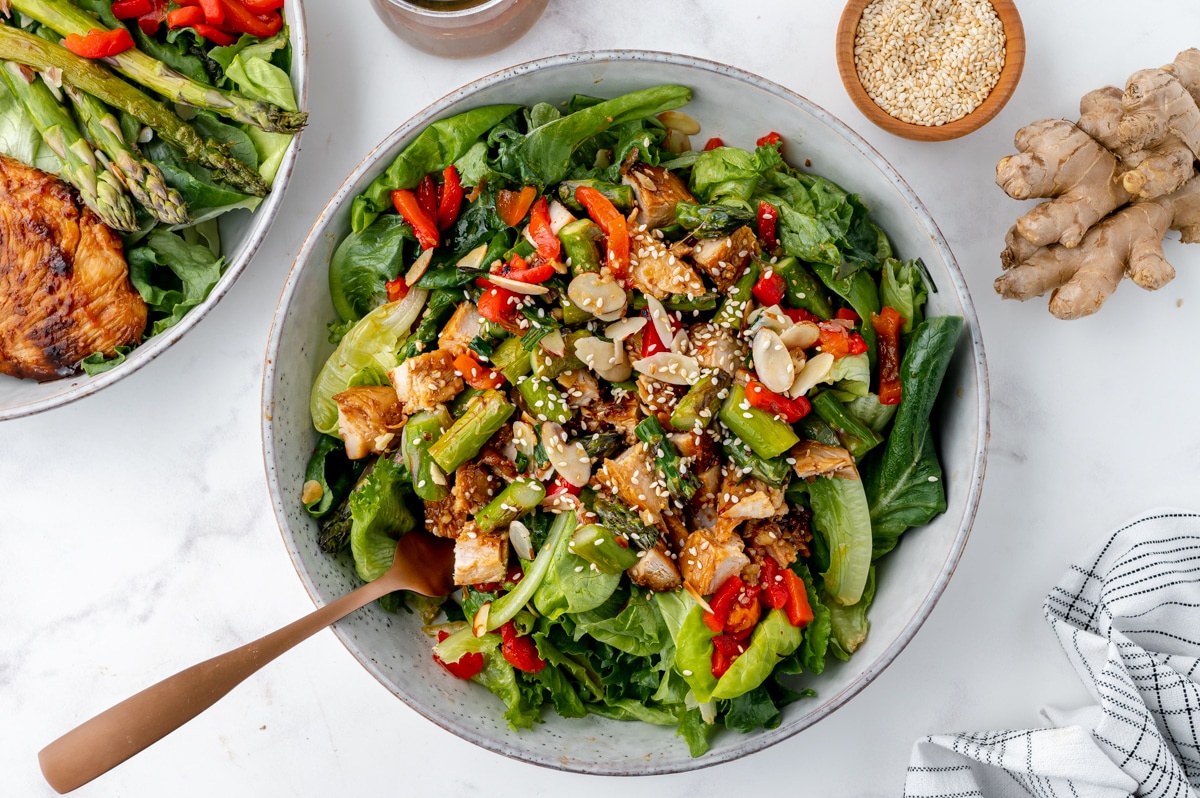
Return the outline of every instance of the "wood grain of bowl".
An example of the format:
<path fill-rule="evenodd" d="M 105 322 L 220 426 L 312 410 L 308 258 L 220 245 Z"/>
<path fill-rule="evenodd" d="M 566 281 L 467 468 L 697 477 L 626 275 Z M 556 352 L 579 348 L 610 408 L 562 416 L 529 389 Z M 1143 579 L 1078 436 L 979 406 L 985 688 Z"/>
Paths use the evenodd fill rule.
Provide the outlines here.
<path fill-rule="evenodd" d="M 946 141 L 966 135 L 978 129 L 995 117 L 1011 97 L 1020 79 L 1024 64 L 1026 44 L 1023 25 L 1013 0 L 990 0 L 1004 28 L 1006 39 L 1006 53 L 1005 62 L 996 85 L 987 97 L 974 111 L 959 119 L 940 126 L 928 126 L 909 123 L 891 115 L 873 101 L 861 83 L 854 61 L 854 48 L 857 29 L 864 10 L 873 0 L 850 0 L 845 7 L 838 25 L 835 47 L 838 69 L 845 88 L 858 109 L 873 123 L 884 130 L 895 135 L 917 141 Z"/>

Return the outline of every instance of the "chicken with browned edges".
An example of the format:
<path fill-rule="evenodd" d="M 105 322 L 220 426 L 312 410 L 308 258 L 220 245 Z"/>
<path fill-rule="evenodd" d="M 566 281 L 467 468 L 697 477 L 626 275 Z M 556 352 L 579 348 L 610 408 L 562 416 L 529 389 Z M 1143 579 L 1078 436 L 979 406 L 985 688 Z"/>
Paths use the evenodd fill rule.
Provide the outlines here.
<path fill-rule="evenodd" d="M 81 203 L 74 189 L 56 178 L 0 154 L 0 373 L 45 381 L 74 373 L 82 359 L 97 352 L 110 353 L 119 346 L 137 342 L 146 326 L 147 307 L 130 282 L 121 239 Z"/>

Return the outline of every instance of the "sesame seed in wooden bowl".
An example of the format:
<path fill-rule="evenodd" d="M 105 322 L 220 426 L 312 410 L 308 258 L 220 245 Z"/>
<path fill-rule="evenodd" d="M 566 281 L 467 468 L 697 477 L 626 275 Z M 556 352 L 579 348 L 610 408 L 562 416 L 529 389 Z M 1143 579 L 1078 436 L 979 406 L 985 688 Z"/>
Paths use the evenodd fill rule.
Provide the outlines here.
<path fill-rule="evenodd" d="M 1023 69 L 1025 46 L 1023 26 L 1013 0 L 850 0 L 843 11 L 837 31 L 836 50 L 839 72 L 845 88 L 860 111 L 876 125 L 895 135 L 919 141 L 943 141 L 969 134 L 991 120 L 1002 109 L 1014 91 Z"/>

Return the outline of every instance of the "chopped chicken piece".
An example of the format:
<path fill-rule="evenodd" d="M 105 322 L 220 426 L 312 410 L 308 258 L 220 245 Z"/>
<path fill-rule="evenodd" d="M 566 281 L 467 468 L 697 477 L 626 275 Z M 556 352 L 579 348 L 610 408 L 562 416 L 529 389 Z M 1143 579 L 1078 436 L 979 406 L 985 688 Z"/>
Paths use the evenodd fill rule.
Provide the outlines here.
<path fill-rule="evenodd" d="M 465 526 L 456 540 L 454 554 L 454 584 L 459 585 L 468 585 L 492 582 L 503 582 L 507 575 L 508 545 L 508 535 L 506 531 L 498 534 L 480 534 L 473 521 Z"/>
<path fill-rule="evenodd" d="M 692 529 L 702 529 L 713 528 L 717 521 L 717 499 L 721 482 L 721 470 L 718 465 L 714 465 L 702 471 L 697 471 L 700 481 L 700 486 L 688 507 Z"/>
<path fill-rule="evenodd" d="M 438 537 L 455 539 L 470 520 L 468 516 L 454 511 L 455 499 L 452 495 L 438 502 L 424 501 L 424 513 L 426 530 Z"/>
<path fill-rule="evenodd" d="M 430 409 L 438 404 L 450 401 L 464 389 L 463 379 L 455 373 L 452 353 L 444 348 L 409 358 L 388 373 L 389 379 L 408 413 Z"/>
<path fill-rule="evenodd" d="M 438 348 L 450 351 L 455 357 L 468 351 L 470 342 L 480 333 L 482 318 L 476 310 L 475 304 L 469 301 L 464 301 L 458 305 L 454 313 L 443 327 L 438 339 Z"/>
<path fill-rule="evenodd" d="M 350 388 L 332 397 L 338 408 L 338 421 L 339 433 L 345 444 L 347 458 L 357 460 L 372 454 L 379 454 L 400 442 L 394 432 L 405 422 L 402 407 L 394 390 L 385 386 L 359 386 Z"/>
<path fill-rule="evenodd" d="M 709 322 L 700 322 L 690 326 L 688 333 L 691 346 L 691 354 L 702 368 L 720 370 L 732 377 L 746 358 L 746 353 L 731 330 Z"/>
<path fill-rule="evenodd" d="M 688 458 L 688 469 L 698 473 L 704 472 L 718 464 L 715 441 L 707 434 L 689 431 L 669 434 L 668 438 L 678 451 L 681 457 Z"/>
<path fill-rule="evenodd" d="M 703 595 L 712 595 L 729 577 L 739 574 L 750 561 L 744 551 L 744 544 L 740 537 L 729 532 L 702 528 L 693 532 L 688 538 L 680 555 L 683 577 Z"/>
<path fill-rule="evenodd" d="M 682 514 L 671 507 L 662 513 L 663 523 L 673 551 L 681 551 L 690 531 Z"/>
<path fill-rule="evenodd" d="M 502 445 L 511 435 L 511 427 L 507 425 L 498 432 L 480 452 L 476 461 L 487 467 L 491 474 L 508 482 L 515 480 L 518 475 L 515 463 L 503 455 L 497 447 Z M 509 436 L 502 436 L 507 429 Z M 499 439 L 507 439 L 503 442 Z"/>
<path fill-rule="evenodd" d="M 662 522 L 662 512 L 666 505 L 668 493 L 662 485 L 655 458 L 644 443 L 639 442 L 628 448 L 614 460 L 606 459 L 603 466 L 597 473 L 597 482 L 610 490 L 615 488 L 617 496 L 638 513 L 645 525 L 660 526 Z"/>
<path fill-rule="evenodd" d="M 706 293 L 705 285 L 691 265 L 671 254 L 663 244 L 647 235 L 634 242 L 630 262 L 630 281 L 640 290 L 661 300 L 674 295 L 696 297 Z"/>
<path fill-rule="evenodd" d="M 753 477 L 747 478 L 739 482 L 740 472 L 734 468 L 728 468 L 724 478 L 718 504 L 718 517 L 725 519 L 769 518 L 782 513 L 786 507 L 782 489 L 772 487 Z"/>
<path fill-rule="evenodd" d="M 854 459 L 846 449 L 827 445 L 811 440 L 802 440 L 791 449 L 789 456 L 795 459 L 794 469 L 798 477 L 804 479 L 817 476 L 833 474 L 846 469 L 855 469 Z"/>
<path fill-rule="evenodd" d="M 475 461 L 467 461 L 456 470 L 454 484 L 450 494 L 454 501 L 452 512 L 461 517 L 473 517 L 487 504 L 499 489 L 500 483 L 487 468 Z"/>
<path fill-rule="evenodd" d="M 581 368 L 564 372 L 558 376 L 557 380 L 565 391 L 565 397 L 569 406 L 576 408 L 584 407 L 600 400 L 600 393 L 598 380 L 586 369 Z"/>
<path fill-rule="evenodd" d="M 148 307 L 130 283 L 121 238 L 80 201 L 77 192 L 59 179 L 0 154 L 0 374 L 46 381 L 75 373 L 83 359 L 97 352 L 112 354 L 117 346 L 136 344 L 146 327 Z"/>
<path fill-rule="evenodd" d="M 627 442 L 633 443 L 638 440 L 634 431 L 641 418 L 638 398 L 632 392 L 624 392 L 620 398 L 615 397 L 610 401 L 593 402 L 580 408 L 580 421 L 587 432 L 608 432 L 613 429 L 624 434 Z"/>
<path fill-rule="evenodd" d="M 726 294 L 748 265 L 752 256 L 759 254 L 760 250 L 756 234 L 748 227 L 743 226 L 728 237 L 698 240 L 693 248 L 692 259 L 704 272 L 711 276 L 720 292 Z"/>
<path fill-rule="evenodd" d="M 802 507 L 791 507 L 786 514 L 768 519 L 757 519 L 746 522 L 739 531 L 749 547 L 761 550 L 773 558 L 781 566 L 785 567 L 796 561 L 798 557 L 809 557 L 808 543 L 812 540 L 811 523 L 812 514 L 810 509 Z"/>
<path fill-rule="evenodd" d="M 656 592 L 664 592 L 674 590 L 681 586 L 682 580 L 677 566 L 664 549 L 661 540 L 657 547 L 647 550 L 639 556 L 639 561 L 627 571 L 631 581 L 635 584 Z"/>
<path fill-rule="evenodd" d="M 642 410 L 647 416 L 652 415 L 656 416 L 662 426 L 666 429 L 670 429 L 670 418 L 678 402 L 688 390 L 688 386 L 680 386 L 663 382 L 646 374 L 639 374 L 636 384 Z"/>
<path fill-rule="evenodd" d="M 667 169 L 638 162 L 622 177 L 622 182 L 632 187 L 638 207 L 636 223 L 652 229 L 668 226 L 676 222 L 675 212 L 677 203 L 681 201 L 692 203 L 696 201 L 681 178 Z"/>

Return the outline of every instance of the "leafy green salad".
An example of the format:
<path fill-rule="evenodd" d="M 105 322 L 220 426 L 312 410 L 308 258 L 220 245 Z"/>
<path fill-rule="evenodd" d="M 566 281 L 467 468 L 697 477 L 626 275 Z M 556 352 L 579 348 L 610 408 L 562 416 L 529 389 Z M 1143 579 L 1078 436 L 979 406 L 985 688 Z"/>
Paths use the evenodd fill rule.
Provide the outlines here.
<path fill-rule="evenodd" d="M 713 138 L 693 149 L 700 123 L 678 110 L 692 98 L 688 87 L 664 84 L 610 99 L 576 95 L 563 104 L 485 106 L 437 121 L 419 134 L 353 204 L 352 228 L 331 257 L 328 285 L 339 320 L 329 325 L 335 347 L 312 387 L 310 412 L 319 437 L 301 494 L 327 553 L 349 557 L 362 580 L 374 580 L 390 567 L 397 538 L 415 528 L 455 540 L 455 595 L 448 601 L 393 594 L 383 604 L 420 613 L 444 678 L 470 679 L 492 692 L 512 728 L 533 728 L 550 708 L 567 719 L 592 715 L 673 727 L 697 757 L 721 728 L 743 733 L 779 725 L 784 705 L 814 695 L 803 679 L 853 655 L 868 635 L 878 562 L 909 528 L 927 523 L 947 506 L 929 418 L 963 324 L 959 317 L 923 315 L 928 283 L 921 262 L 900 260 L 858 196 L 784 159 L 803 160 L 800 142 L 767 130 L 751 150 Z"/>
<path fill-rule="evenodd" d="M 122 234 L 131 283 L 148 307 L 148 322 L 140 340 L 162 333 L 207 298 L 226 267 L 216 220 L 233 210 L 253 211 L 270 190 L 292 137 L 308 116 L 298 109 L 290 77 L 292 55 L 282 0 L 211 0 L 204 3 L 158 0 L 13 0 L 4 4 L 9 19 L 0 21 L 0 152 L 66 180 L 106 225 Z M 93 375 L 119 365 L 136 343 L 86 357 L 77 367 Z"/>

